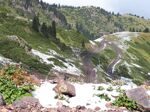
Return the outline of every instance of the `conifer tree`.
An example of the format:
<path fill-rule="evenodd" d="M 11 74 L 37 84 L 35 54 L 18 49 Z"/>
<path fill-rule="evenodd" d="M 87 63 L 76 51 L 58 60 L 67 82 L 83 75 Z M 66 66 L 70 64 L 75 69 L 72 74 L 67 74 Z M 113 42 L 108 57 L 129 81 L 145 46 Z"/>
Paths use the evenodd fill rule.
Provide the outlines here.
<path fill-rule="evenodd" d="M 55 37 L 56 37 L 56 25 L 55 21 L 52 21 L 52 36 Z"/>
<path fill-rule="evenodd" d="M 39 27 L 40 25 L 38 16 L 34 16 L 32 23 L 32 27 L 35 31 L 39 32 Z"/>

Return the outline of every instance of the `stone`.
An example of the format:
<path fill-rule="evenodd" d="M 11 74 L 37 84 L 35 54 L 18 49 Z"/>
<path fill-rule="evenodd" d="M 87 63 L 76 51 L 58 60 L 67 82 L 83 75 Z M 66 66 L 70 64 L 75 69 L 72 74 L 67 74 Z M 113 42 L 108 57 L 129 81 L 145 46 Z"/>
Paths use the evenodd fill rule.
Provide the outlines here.
<path fill-rule="evenodd" d="M 14 102 L 13 102 L 12 106 L 13 105 L 15 112 L 31 112 L 29 111 L 33 112 L 35 111 L 36 112 L 41 112 L 40 109 L 41 111 L 42 107 L 39 102 L 38 99 L 31 97 L 25 97 L 20 100 L 18 100 Z"/>
<path fill-rule="evenodd" d="M 96 111 L 100 111 L 102 109 L 99 107 L 95 107 L 94 111 L 95 110 Z"/>
<path fill-rule="evenodd" d="M 71 84 L 63 80 L 60 80 L 54 88 L 54 91 L 59 94 L 69 95 L 67 96 L 71 97 L 73 97 L 77 94 L 76 93 L 74 85 Z"/>
<path fill-rule="evenodd" d="M 4 106 L 6 104 L 2 95 L 0 93 L 0 106 Z"/>
<path fill-rule="evenodd" d="M 135 101 L 136 101 L 136 103 L 146 111 L 150 111 L 150 99 L 147 93 L 146 94 L 146 90 L 142 87 L 140 87 L 126 91 L 126 93 L 127 97 Z"/>

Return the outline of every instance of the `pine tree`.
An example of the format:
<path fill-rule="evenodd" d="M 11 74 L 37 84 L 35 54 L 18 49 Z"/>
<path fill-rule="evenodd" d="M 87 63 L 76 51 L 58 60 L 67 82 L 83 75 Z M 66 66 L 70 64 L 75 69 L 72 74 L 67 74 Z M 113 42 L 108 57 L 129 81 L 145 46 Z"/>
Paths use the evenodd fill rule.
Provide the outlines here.
<path fill-rule="evenodd" d="M 52 35 L 52 27 L 50 25 L 47 30 L 49 35 L 53 36 Z"/>
<path fill-rule="evenodd" d="M 48 37 L 48 29 L 46 25 L 46 23 L 43 23 L 41 28 L 41 32 L 42 32 L 44 36 Z"/>
<path fill-rule="evenodd" d="M 39 27 L 40 25 L 38 16 L 34 16 L 32 24 L 32 28 L 36 31 L 39 32 Z"/>
<path fill-rule="evenodd" d="M 56 25 L 55 21 L 52 21 L 52 36 L 55 37 L 56 37 Z"/>

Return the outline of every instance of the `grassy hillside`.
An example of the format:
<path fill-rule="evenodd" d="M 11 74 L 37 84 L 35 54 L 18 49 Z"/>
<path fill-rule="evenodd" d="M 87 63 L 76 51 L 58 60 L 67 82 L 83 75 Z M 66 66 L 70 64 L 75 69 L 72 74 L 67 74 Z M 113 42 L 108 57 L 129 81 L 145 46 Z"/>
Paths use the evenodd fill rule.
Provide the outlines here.
<path fill-rule="evenodd" d="M 78 32 L 70 29 L 70 30 L 63 28 L 58 26 L 57 31 L 57 36 L 58 40 L 54 41 L 53 37 L 48 37 L 50 38 L 45 37 L 41 32 L 36 32 L 32 27 L 32 21 L 27 18 L 24 17 L 16 14 L 12 14 L 12 12 L 8 9 L 5 8 L 7 7 L 1 7 L 0 10 L 0 47 L 1 45 L 0 51 L 0 55 L 13 60 L 15 62 L 19 63 L 19 62 L 23 63 L 23 66 L 26 67 L 31 70 L 36 70 L 41 73 L 46 74 L 50 71 L 53 66 L 56 65 L 61 67 L 65 66 L 59 61 L 60 59 L 64 60 L 67 58 L 71 59 L 74 58 L 75 54 L 73 53 L 71 48 L 74 47 L 81 49 L 84 49 L 82 45 L 82 42 L 88 42 L 87 38 L 82 35 Z M 31 53 L 26 51 L 24 47 L 26 46 L 20 46 L 20 43 L 13 41 L 12 37 L 16 37 L 20 39 L 25 41 L 31 48 L 29 49 L 35 49 L 41 52 L 42 53 L 48 54 L 50 50 L 52 52 L 53 51 L 59 55 L 54 54 L 55 58 L 49 59 L 55 64 L 48 64 L 48 65 L 41 62 L 38 58 L 39 57 L 33 57 Z M 77 64 L 78 66 L 78 62 L 76 62 Z"/>
<path fill-rule="evenodd" d="M 121 15 L 108 12 L 103 9 L 101 9 L 97 7 L 69 7 L 65 6 L 67 7 L 61 7 L 59 10 L 66 16 L 68 23 L 70 23 L 75 29 L 78 25 L 80 31 L 84 34 L 92 38 L 96 37 L 100 37 L 98 36 L 102 33 L 106 34 L 104 33 L 108 32 L 107 33 L 119 31 L 128 31 L 132 29 L 133 29 L 136 31 L 143 31 L 146 27 L 150 28 L 150 21 L 137 16 L 129 15 L 125 15 L 121 16 Z"/>
<path fill-rule="evenodd" d="M 150 33 L 141 33 L 126 32 L 122 32 L 118 33 L 115 33 L 111 35 L 108 35 L 104 37 L 102 37 L 110 43 L 114 43 L 120 49 L 122 50 L 118 52 L 121 54 L 120 59 L 121 60 L 117 62 L 115 68 L 113 75 L 113 76 L 117 77 L 121 77 L 121 76 L 133 79 L 134 82 L 139 83 L 144 82 L 142 81 L 148 80 L 150 79 L 149 75 L 150 71 L 150 48 Z M 97 66 L 98 70 L 98 74 L 101 76 L 102 74 L 106 75 L 106 74 L 108 67 L 113 60 L 114 60 L 117 55 L 115 49 L 110 49 L 110 45 L 107 45 L 105 49 L 104 50 L 100 52 L 95 54 L 92 59 L 93 59 L 93 63 Z M 99 44 L 98 42 L 97 44 Z"/>

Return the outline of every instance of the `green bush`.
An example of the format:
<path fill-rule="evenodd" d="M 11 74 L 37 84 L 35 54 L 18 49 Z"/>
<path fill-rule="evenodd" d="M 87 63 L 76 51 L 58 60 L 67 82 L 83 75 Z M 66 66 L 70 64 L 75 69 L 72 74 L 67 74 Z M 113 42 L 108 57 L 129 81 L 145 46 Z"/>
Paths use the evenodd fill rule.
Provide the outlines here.
<path fill-rule="evenodd" d="M 137 110 L 138 108 L 138 107 L 135 101 L 134 101 L 130 99 L 124 94 L 120 94 L 117 99 L 113 102 L 113 105 L 120 107 L 125 107 L 130 110 Z"/>
<path fill-rule="evenodd" d="M 25 96 L 32 96 L 30 92 L 32 89 L 33 91 L 33 86 L 31 85 L 23 85 L 18 87 L 17 85 L 13 83 L 10 79 L 0 76 L 0 92 L 3 96 L 5 101 L 6 101 L 7 104 L 11 104 L 12 103 L 16 100 L 21 98 Z"/>
<path fill-rule="evenodd" d="M 103 86 L 99 86 L 97 90 L 101 90 L 100 91 L 104 90 L 104 87 Z"/>
<path fill-rule="evenodd" d="M 97 94 L 97 96 L 101 99 L 105 99 L 106 101 L 110 101 L 111 100 L 108 96 L 107 94 Z"/>
<path fill-rule="evenodd" d="M 112 85 L 111 87 L 110 85 L 107 89 L 107 91 L 113 91 Z"/>

